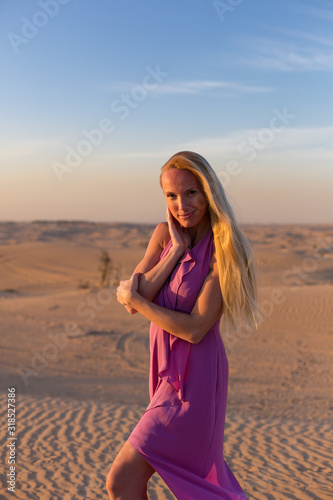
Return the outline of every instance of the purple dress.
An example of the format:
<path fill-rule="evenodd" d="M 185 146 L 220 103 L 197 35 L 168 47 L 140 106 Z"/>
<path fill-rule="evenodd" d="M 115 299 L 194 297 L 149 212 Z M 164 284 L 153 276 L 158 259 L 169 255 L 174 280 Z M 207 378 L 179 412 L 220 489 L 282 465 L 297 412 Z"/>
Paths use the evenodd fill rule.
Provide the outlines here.
<path fill-rule="evenodd" d="M 168 333 L 152 322 L 150 330 L 150 403 L 129 438 L 130 443 L 160 475 L 178 500 L 246 500 L 246 496 L 223 458 L 223 438 L 227 396 L 228 374 L 228 363 L 219 330 L 220 316 L 199 344 L 192 344 Z M 209 271 L 211 258 L 214 247 L 213 233 L 211 229 L 193 248 L 187 250 L 155 298 L 154 303 L 169 309 L 190 313 L 195 303 L 203 283 Z M 172 245 L 171 239 L 162 252 L 160 260 L 166 256 Z"/>

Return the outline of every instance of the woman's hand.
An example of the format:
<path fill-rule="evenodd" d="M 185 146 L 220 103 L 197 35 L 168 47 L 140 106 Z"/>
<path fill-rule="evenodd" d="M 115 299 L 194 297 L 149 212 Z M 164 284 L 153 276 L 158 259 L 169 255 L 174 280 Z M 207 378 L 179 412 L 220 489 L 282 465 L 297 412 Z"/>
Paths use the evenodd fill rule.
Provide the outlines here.
<path fill-rule="evenodd" d="M 130 306 L 131 302 L 131 298 L 137 293 L 139 281 L 138 280 L 141 273 L 135 273 L 130 279 L 125 281 L 121 281 L 117 289 L 117 299 L 119 303 L 126 306 Z"/>
<path fill-rule="evenodd" d="M 167 212 L 166 214 L 169 231 L 171 237 L 172 243 L 174 248 L 180 248 L 183 252 L 190 246 L 191 242 L 191 237 L 187 229 L 182 227 L 178 221 L 174 218 L 169 208 L 167 208 Z"/>

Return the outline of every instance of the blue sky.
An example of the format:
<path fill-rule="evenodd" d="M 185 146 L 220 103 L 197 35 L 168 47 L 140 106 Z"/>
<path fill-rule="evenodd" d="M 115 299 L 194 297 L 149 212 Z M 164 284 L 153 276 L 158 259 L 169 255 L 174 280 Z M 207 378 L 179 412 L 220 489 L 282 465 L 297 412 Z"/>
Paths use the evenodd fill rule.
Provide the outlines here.
<path fill-rule="evenodd" d="M 186 149 L 194 150 L 206 157 L 218 174 L 240 221 L 267 223 L 332 223 L 333 203 L 333 80 L 333 2 L 324 0 L 227 0 L 223 1 L 185 0 L 152 1 L 78 0 L 3 0 L 0 7 L 1 19 L 0 25 L 2 73 L 0 81 L 1 109 L 1 151 L 0 219 L 5 220 L 70 219 L 109 221 L 158 222 L 165 219 L 164 201 L 159 185 L 159 169 L 174 152 Z"/>

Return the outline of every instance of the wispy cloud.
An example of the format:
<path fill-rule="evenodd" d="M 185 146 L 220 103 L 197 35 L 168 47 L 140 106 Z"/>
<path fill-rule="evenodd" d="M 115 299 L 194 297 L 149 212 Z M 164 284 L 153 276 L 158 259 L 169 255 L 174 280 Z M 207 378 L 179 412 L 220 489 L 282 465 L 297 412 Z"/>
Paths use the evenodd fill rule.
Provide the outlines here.
<path fill-rule="evenodd" d="M 166 159 L 178 150 L 179 151 L 186 150 L 195 151 L 209 157 L 219 158 L 222 163 L 226 159 L 232 158 L 241 159 L 238 150 L 239 145 L 251 137 L 259 137 L 262 129 L 242 129 L 228 134 L 224 136 L 200 137 L 192 141 L 180 142 L 177 144 L 170 144 L 169 147 L 156 151 L 134 151 L 112 155 L 108 155 L 109 159 Z M 305 157 L 312 152 L 317 156 L 317 165 L 320 165 L 320 159 L 328 158 L 333 159 L 333 145 L 331 139 L 333 135 L 333 127 L 287 127 L 286 129 L 276 134 L 271 143 L 257 156 L 264 157 L 273 153 L 276 156 L 288 154 L 288 155 L 297 154 Z"/>
<path fill-rule="evenodd" d="M 233 96 L 237 97 L 243 94 L 266 93 L 273 92 L 277 89 L 272 87 L 251 85 L 244 83 L 228 81 L 208 80 L 190 80 L 188 81 L 171 81 L 171 82 L 158 85 L 153 91 L 152 93 L 176 95 L 206 95 L 210 94 L 217 95 Z M 122 91 L 135 88 L 138 84 L 137 82 L 118 82 L 107 86 L 107 89 L 112 90 Z"/>
<path fill-rule="evenodd" d="M 333 9 L 325 8 L 321 8 L 303 5 L 299 5 L 294 8 L 299 12 L 320 18 L 329 21 L 333 21 Z"/>
<path fill-rule="evenodd" d="M 248 85 L 236 82 L 224 81 L 200 80 L 202 81 L 180 81 L 161 85 L 157 88 L 157 92 L 167 94 L 190 94 L 194 95 L 219 91 L 225 91 L 237 94 L 260 93 L 273 92 L 275 89 L 271 87 L 263 86 Z"/>
<path fill-rule="evenodd" d="M 276 157 L 287 154 L 296 153 L 304 157 L 312 151 L 316 152 L 317 156 L 317 165 L 320 165 L 320 159 L 329 157 L 333 160 L 333 147 L 331 139 L 333 135 L 333 127 L 308 127 L 304 128 L 294 127 L 288 127 L 280 132 L 275 134 L 272 140 L 265 149 L 258 152 L 258 157 L 264 157 L 273 153 Z M 192 150 L 214 158 L 218 158 L 222 161 L 226 158 L 231 158 L 241 160 L 238 150 L 239 145 L 251 137 L 260 137 L 261 129 L 243 129 L 221 137 L 204 137 L 185 143 L 179 144 L 179 150 Z"/>
<path fill-rule="evenodd" d="M 273 32 L 284 35 L 290 36 L 290 37 L 307 41 L 313 44 L 313 43 L 329 47 L 333 47 L 333 37 L 329 38 L 325 38 L 321 36 L 315 35 L 311 33 L 283 28 L 277 27 L 270 25 L 266 25 L 260 24 L 258 25 L 267 30 L 271 33 Z"/>
<path fill-rule="evenodd" d="M 299 44 L 274 40 L 263 37 L 248 37 L 244 41 L 247 47 L 253 53 L 252 57 L 248 57 L 241 60 L 240 63 L 263 69 L 268 70 L 287 71 L 285 72 L 298 71 L 333 71 L 333 50 L 310 46 L 306 47 Z"/>

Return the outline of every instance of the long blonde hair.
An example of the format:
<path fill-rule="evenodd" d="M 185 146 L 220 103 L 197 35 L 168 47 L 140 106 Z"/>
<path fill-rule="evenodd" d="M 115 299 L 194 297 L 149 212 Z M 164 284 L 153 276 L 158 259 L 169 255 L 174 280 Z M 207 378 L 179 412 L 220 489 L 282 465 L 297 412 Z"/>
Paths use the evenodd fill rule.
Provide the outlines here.
<path fill-rule="evenodd" d="M 257 328 L 260 315 L 257 306 L 256 273 L 251 249 L 237 222 L 232 208 L 227 199 L 222 185 L 216 174 L 208 162 L 199 154 L 187 151 L 183 151 L 175 154 L 164 164 L 161 170 L 160 182 L 165 171 L 172 168 L 188 170 L 194 174 L 199 181 L 209 204 L 209 208 L 219 274 L 219 278 L 224 307 L 223 316 L 227 326 L 236 327 L 244 323 L 248 326 Z"/>

